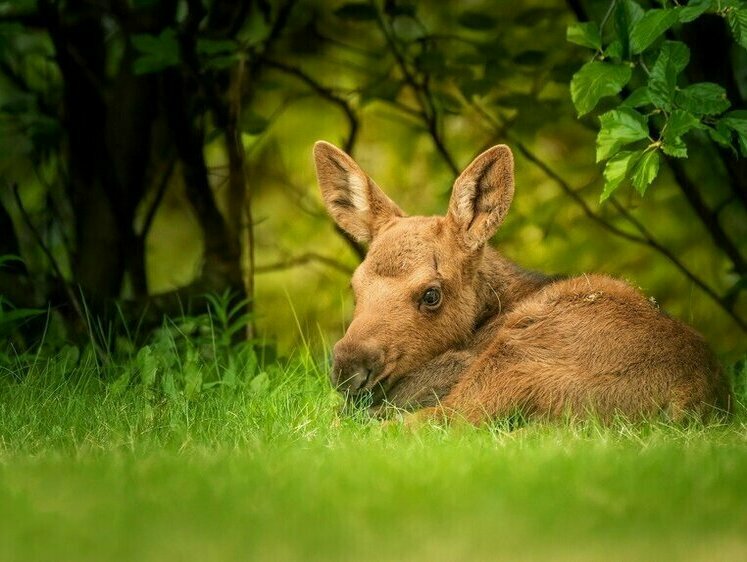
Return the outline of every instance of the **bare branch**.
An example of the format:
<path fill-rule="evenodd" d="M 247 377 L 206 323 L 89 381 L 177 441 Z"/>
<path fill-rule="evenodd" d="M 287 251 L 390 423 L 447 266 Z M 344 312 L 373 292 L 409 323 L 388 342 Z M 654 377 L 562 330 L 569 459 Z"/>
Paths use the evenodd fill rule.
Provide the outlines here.
<path fill-rule="evenodd" d="M 394 58 L 402 74 L 406 84 L 412 89 L 421 107 L 423 120 L 437 150 L 454 176 L 458 175 L 459 169 L 454 159 L 448 150 L 440 133 L 438 123 L 439 118 L 429 85 L 427 81 L 419 82 L 416 77 L 410 70 L 405 59 L 397 44 L 394 31 L 377 10 L 377 22 L 381 31 L 385 38 L 390 51 Z"/>
<path fill-rule="evenodd" d="M 747 264 L 734 243 L 728 236 L 719 222 L 717 212 L 710 209 L 702 197 L 698 189 L 689 178 L 682 163 L 678 160 L 668 158 L 668 162 L 681 191 L 692 208 L 703 224 L 716 245 L 729 259 L 733 264 L 735 272 L 742 276 L 747 275 Z"/>
<path fill-rule="evenodd" d="M 281 71 L 298 79 L 308 86 L 313 90 L 321 97 L 340 107 L 345 114 L 349 125 L 349 131 L 343 147 L 346 152 L 350 153 L 355 143 L 358 131 L 359 125 L 357 116 L 351 105 L 346 100 L 335 93 L 332 89 L 321 84 L 309 75 L 299 68 L 294 67 L 281 62 L 265 58 L 264 61 L 269 67 Z"/>
<path fill-rule="evenodd" d="M 80 301 L 63 274 L 59 265 L 38 231 L 32 221 L 24 205 L 20 196 L 17 183 L 11 186 L 15 201 L 23 219 L 35 239 L 37 243 L 49 262 L 56 276 L 62 284 L 65 292 L 76 313 L 84 324 L 88 322 L 88 318 L 84 311 Z"/>
<path fill-rule="evenodd" d="M 310 252 L 298 256 L 292 257 L 278 262 L 262 265 L 255 266 L 255 273 L 264 273 L 280 271 L 308 264 L 313 262 L 320 263 L 338 271 L 346 275 L 350 275 L 354 272 L 352 268 L 332 258 L 318 254 L 314 252 Z"/>
<path fill-rule="evenodd" d="M 331 89 L 321 84 L 308 74 L 298 68 L 265 57 L 264 62 L 270 67 L 295 77 L 303 82 L 319 95 L 342 109 L 347 118 L 349 127 L 348 134 L 343 146 L 344 150 L 350 154 L 352 154 L 357 137 L 359 125 L 357 116 L 351 105 L 343 98 L 338 95 Z M 365 248 L 359 243 L 338 227 L 336 227 L 336 231 L 346 242 L 359 259 L 362 260 L 365 256 Z"/>
<path fill-rule="evenodd" d="M 151 228 L 156 214 L 165 194 L 169 179 L 171 178 L 176 161 L 176 157 L 171 157 L 165 169 L 153 200 L 146 214 L 141 231 L 138 235 L 141 238 L 145 239 L 147 236 Z"/>

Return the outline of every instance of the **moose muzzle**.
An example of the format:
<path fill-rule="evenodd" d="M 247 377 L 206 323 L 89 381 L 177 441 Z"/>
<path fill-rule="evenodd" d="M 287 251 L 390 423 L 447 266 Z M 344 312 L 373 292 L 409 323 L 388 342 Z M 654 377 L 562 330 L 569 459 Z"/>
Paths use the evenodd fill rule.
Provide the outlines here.
<path fill-rule="evenodd" d="M 342 339 L 334 346 L 334 360 L 331 375 L 331 381 L 340 391 L 355 394 L 361 391 L 382 372 L 384 365 L 384 352 L 371 346 L 356 344 L 351 344 Z"/>

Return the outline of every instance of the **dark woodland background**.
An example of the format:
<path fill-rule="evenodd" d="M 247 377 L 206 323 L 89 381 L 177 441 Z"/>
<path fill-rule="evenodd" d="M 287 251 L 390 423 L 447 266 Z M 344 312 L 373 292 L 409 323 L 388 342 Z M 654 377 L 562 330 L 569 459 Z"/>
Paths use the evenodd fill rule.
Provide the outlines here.
<path fill-rule="evenodd" d="M 579 118 L 568 91 L 572 76 L 597 53 L 567 41 L 566 27 L 578 22 L 600 21 L 605 44 L 643 11 L 631 1 L 366 2 L 190 0 L 19 0 L 0 3 L 0 256 L 21 256 L 24 261 L 5 260 L 0 271 L 1 311 L 14 321 L 12 334 L 23 345 L 32 345 L 46 332 L 82 339 L 94 336 L 112 342 L 123 329 L 144 336 L 166 315 L 204 306 L 204 294 L 226 294 L 251 315 L 250 335 L 288 350 L 307 333 L 330 341 L 341 332 L 351 309 L 347 279 L 365 251 L 336 231 L 320 205 L 310 152 L 315 139 L 331 140 L 349 152 L 404 209 L 413 214 L 443 213 L 454 177 L 478 152 L 495 143 L 508 143 L 516 154 L 517 186 L 513 208 L 495 243 L 505 254 L 524 266 L 554 273 L 606 272 L 630 280 L 673 314 L 700 329 L 722 355 L 734 357 L 744 349 L 746 323 L 747 159 L 715 133 L 723 131 L 705 114 L 700 124 L 715 131 L 694 130 L 687 135 L 687 159 L 662 152 L 658 176 L 643 197 L 627 184 L 602 204 L 603 165 L 594 162 L 598 115 L 631 94 L 629 88 L 601 100 L 599 107 Z M 683 41 L 690 49 L 689 63 L 676 79 L 679 86 L 707 81 L 723 88 L 737 120 L 747 95 L 747 14 L 737 2 L 690 2 L 705 8 L 696 20 L 667 25 L 656 40 Z M 655 43 L 634 59 L 648 73 L 659 49 Z M 640 5 L 645 9 L 681 9 L 667 2 Z M 24 316 L 29 309 L 54 311 L 52 315 Z"/>

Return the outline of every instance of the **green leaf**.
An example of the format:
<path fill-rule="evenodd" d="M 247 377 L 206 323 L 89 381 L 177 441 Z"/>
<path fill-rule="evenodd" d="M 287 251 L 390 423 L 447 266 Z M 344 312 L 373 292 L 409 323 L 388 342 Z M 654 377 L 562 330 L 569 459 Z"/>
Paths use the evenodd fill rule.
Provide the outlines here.
<path fill-rule="evenodd" d="M 334 14 L 341 19 L 360 22 L 361 21 L 369 21 L 377 19 L 377 12 L 375 7 L 370 4 L 363 2 L 353 2 L 351 3 L 344 4 L 335 10 Z"/>
<path fill-rule="evenodd" d="M 720 120 L 719 124 L 729 128 L 737 134 L 740 149 L 743 156 L 747 157 L 747 110 L 737 110 L 730 112 Z"/>
<path fill-rule="evenodd" d="M 441 109 L 446 112 L 455 115 L 460 113 L 463 108 L 463 103 L 457 97 L 446 91 L 434 91 L 433 96 L 435 104 Z"/>
<path fill-rule="evenodd" d="M 608 161 L 603 172 L 605 183 L 603 191 L 600 197 L 600 204 L 608 199 L 612 194 L 620 185 L 625 178 L 629 169 L 634 165 L 643 154 L 643 149 L 636 151 L 622 151 L 617 154 Z"/>
<path fill-rule="evenodd" d="M 614 95 L 620 92 L 630 79 L 632 72 L 630 66 L 623 64 L 619 64 L 596 61 L 590 61 L 574 74 L 570 86 L 572 99 L 580 117 L 594 108 L 602 97 Z"/>
<path fill-rule="evenodd" d="M 648 138 L 648 129 L 647 118 L 634 110 L 629 108 L 621 108 L 605 113 L 599 117 L 601 125 L 596 142 L 596 161 L 600 162 L 614 155 L 625 145 L 640 140 Z"/>
<path fill-rule="evenodd" d="M 241 119 L 241 130 L 245 133 L 252 135 L 259 135 L 266 129 L 269 124 L 268 119 L 250 110 L 242 112 Z"/>
<path fill-rule="evenodd" d="M 185 360 L 182 367 L 184 380 L 184 392 L 187 399 L 191 399 L 197 396 L 200 392 L 202 388 L 203 377 L 198 353 L 194 349 L 189 349 Z"/>
<path fill-rule="evenodd" d="M 518 14 L 514 20 L 515 25 L 525 27 L 533 27 L 544 21 L 551 19 L 557 20 L 557 18 L 564 16 L 566 12 L 562 8 L 554 7 L 535 7 L 533 8 L 529 8 Z"/>
<path fill-rule="evenodd" d="M 721 146 L 728 149 L 734 150 L 732 144 L 732 131 L 721 122 L 720 120 L 714 128 L 709 127 L 707 130 L 709 137 L 715 142 Z"/>
<path fill-rule="evenodd" d="M 602 43 L 598 25 L 594 22 L 582 22 L 568 25 L 566 37 L 569 42 L 593 49 L 601 49 Z"/>
<path fill-rule="evenodd" d="M 0 310 L 0 328 L 5 329 L 10 325 L 20 323 L 20 321 L 43 314 L 45 311 L 41 309 L 13 309 L 9 310 Z"/>
<path fill-rule="evenodd" d="M 692 129 L 698 127 L 700 123 L 699 119 L 687 111 L 676 109 L 671 113 L 664 130 L 664 137 L 670 136 L 670 138 L 679 137 L 683 135 Z"/>
<path fill-rule="evenodd" d="M 220 70 L 230 68 L 237 64 L 241 57 L 237 54 L 230 54 L 226 56 L 218 56 L 209 58 L 205 63 L 206 66 L 210 68 Z"/>
<path fill-rule="evenodd" d="M 172 370 L 165 370 L 161 378 L 161 388 L 165 396 L 171 399 L 175 399 L 178 395 L 174 377 Z"/>
<path fill-rule="evenodd" d="M 646 12 L 636 23 L 632 29 L 630 36 L 630 48 L 631 54 L 639 54 L 645 50 L 678 20 L 678 15 L 674 10 L 664 9 L 654 9 Z"/>
<path fill-rule="evenodd" d="M 392 101 L 396 99 L 402 86 L 401 82 L 393 80 L 378 80 L 365 87 L 361 92 L 361 103 L 366 103 L 374 99 L 380 99 L 388 101 Z"/>
<path fill-rule="evenodd" d="M 161 71 L 169 67 L 178 65 L 180 62 L 180 53 L 175 31 L 170 28 L 166 28 L 161 34 L 157 36 L 146 34 L 141 34 L 133 35 L 131 39 L 133 46 L 142 54 L 133 63 L 133 72 L 138 75 L 157 72 Z"/>
<path fill-rule="evenodd" d="M 142 385 L 146 388 L 151 387 L 155 382 L 159 367 L 158 360 L 150 346 L 146 345 L 139 350 L 136 357 L 136 364 L 140 372 L 140 378 Z"/>
<path fill-rule="evenodd" d="M 249 384 L 249 388 L 252 393 L 259 394 L 266 392 L 270 386 L 270 382 L 269 375 L 263 371 L 256 376 L 251 380 Z"/>
<path fill-rule="evenodd" d="M 716 115 L 721 113 L 730 107 L 730 103 L 727 97 L 726 90 L 721 86 L 717 84 L 708 82 L 703 82 L 691 85 L 677 92 L 675 98 L 675 103 L 680 107 L 696 115 Z"/>
<path fill-rule="evenodd" d="M 126 370 L 125 372 L 113 381 L 110 385 L 108 389 L 111 394 L 115 396 L 121 395 L 127 388 L 129 386 L 132 374 L 130 371 Z"/>
<path fill-rule="evenodd" d="M 681 158 L 687 157 L 687 148 L 681 137 L 692 129 L 702 127 L 699 119 L 690 113 L 676 108 L 670 115 L 664 127 L 662 138 L 663 142 L 662 149 L 664 153 L 670 156 Z"/>
<path fill-rule="evenodd" d="M 658 150 L 647 150 L 635 166 L 632 173 L 632 183 L 642 197 L 646 192 L 647 188 L 656 177 L 659 169 L 660 156 Z"/>
<path fill-rule="evenodd" d="M 414 3 L 386 2 L 385 5 L 385 12 L 389 15 L 395 17 L 400 16 L 415 17 L 416 13 L 416 6 Z"/>
<path fill-rule="evenodd" d="M 439 73 L 446 67 L 446 60 L 444 55 L 441 51 L 435 50 L 430 50 L 419 54 L 415 58 L 415 62 L 419 69 L 427 73 Z"/>
<path fill-rule="evenodd" d="M 610 58 L 617 61 L 622 60 L 622 45 L 619 40 L 615 40 L 609 44 L 603 52 L 603 58 Z"/>
<path fill-rule="evenodd" d="M 621 46 L 621 58 L 628 59 L 630 55 L 630 35 L 637 22 L 643 17 L 644 11 L 639 4 L 631 0 L 618 0 L 615 5 L 614 18 L 615 30 Z"/>
<path fill-rule="evenodd" d="M 686 145 L 682 139 L 678 137 L 679 138 L 675 138 L 670 142 L 665 143 L 661 145 L 662 150 L 666 155 L 678 158 L 686 158 L 688 154 Z"/>
<path fill-rule="evenodd" d="M 696 19 L 713 6 L 713 0 L 691 0 L 686 7 L 678 8 L 677 10 L 680 23 L 687 23 Z"/>
<path fill-rule="evenodd" d="M 540 64 L 544 61 L 546 57 L 546 53 L 542 51 L 536 50 L 527 50 L 515 56 L 513 60 L 516 64 L 530 66 L 535 66 Z"/>
<path fill-rule="evenodd" d="M 470 66 L 471 65 L 482 65 L 486 64 L 487 60 L 486 56 L 479 52 L 470 52 L 457 55 L 453 58 L 453 62 L 457 64 Z"/>
<path fill-rule="evenodd" d="M 222 54 L 231 53 L 238 50 L 238 45 L 235 41 L 229 40 L 198 39 L 196 45 L 196 49 L 199 54 L 208 56 Z"/>
<path fill-rule="evenodd" d="M 744 48 L 747 49 L 747 8 L 731 8 L 726 13 L 726 19 L 735 41 Z"/>
<path fill-rule="evenodd" d="M 678 76 L 687 65 L 689 61 L 690 53 L 689 49 L 683 42 L 665 41 L 653 66 L 648 81 L 649 96 L 652 102 L 657 108 L 669 111 L 672 105 Z"/>
<path fill-rule="evenodd" d="M 497 20 L 493 17 L 485 13 L 476 11 L 465 11 L 458 16 L 457 21 L 460 25 L 468 29 L 482 31 L 493 29 L 497 25 Z"/>
<path fill-rule="evenodd" d="M 0 256 L 0 269 L 7 263 L 12 262 L 17 262 L 24 263 L 21 257 L 14 254 L 4 254 Z"/>
<path fill-rule="evenodd" d="M 652 104 L 647 87 L 643 86 L 636 89 L 621 103 L 620 107 L 629 107 L 634 108 Z"/>
<path fill-rule="evenodd" d="M 411 43 L 423 39 L 428 33 L 427 31 L 419 21 L 413 18 L 407 17 L 396 17 L 392 23 L 392 28 L 396 37 L 404 43 Z"/>
<path fill-rule="evenodd" d="M 463 95 L 468 99 L 475 95 L 484 95 L 488 93 L 493 89 L 495 85 L 493 81 L 482 78 L 483 79 L 471 79 L 465 80 L 459 83 L 459 88 Z"/>

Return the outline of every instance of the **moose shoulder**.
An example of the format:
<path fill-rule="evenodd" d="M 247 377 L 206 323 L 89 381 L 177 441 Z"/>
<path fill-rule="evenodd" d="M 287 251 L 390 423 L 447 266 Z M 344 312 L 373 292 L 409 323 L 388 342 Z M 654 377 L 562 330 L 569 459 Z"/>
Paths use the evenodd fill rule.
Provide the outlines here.
<path fill-rule="evenodd" d="M 343 338 L 335 345 L 332 382 L 348 394 L 371 393 L 375 401 L 386 401 L 402 407 L 432 406 L 417 415 L 455 415 L 476 423 L 520 410 L 526 414 L 553 418 L 567 413 L 584 416 L 590 413 L 606 418 L 618 414 L 634 419 L 663 413 L 676 419 L 730 410 L 730 390 L 722 372 L 704 340 L 691 328 L 668 316 L 628 284 L 599 274 L 557 280 L 521 269 L 486 244 L 506 216 L 514 194 L 513 156 L 508 146 L 498 145 L 479 155 L 456 180 L 446 217 L 408 217 L 361 169 L 351 157 L 329 143 L 319 141 L 314 148 L 317 175 L 325 205 L 336 223 L 356 240 L 369 244 L 368 254 L 351 279 L 357 302 L 352 321 Z"/>

